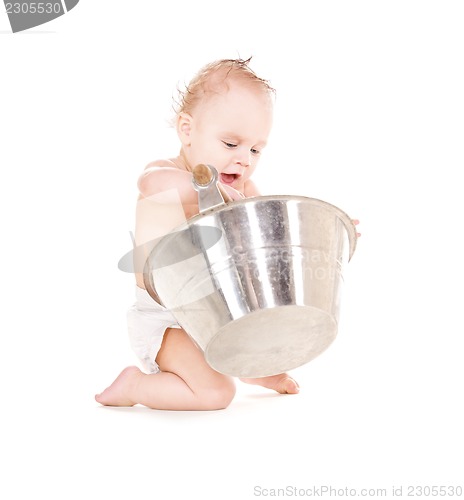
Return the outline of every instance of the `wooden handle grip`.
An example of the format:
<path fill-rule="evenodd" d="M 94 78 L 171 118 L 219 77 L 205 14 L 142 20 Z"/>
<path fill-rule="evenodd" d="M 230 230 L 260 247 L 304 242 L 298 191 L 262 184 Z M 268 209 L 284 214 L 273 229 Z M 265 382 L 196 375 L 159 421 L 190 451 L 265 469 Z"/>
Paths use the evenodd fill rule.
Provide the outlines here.
<path fill-rule="evenodd" d="M 213 174 L 210 168 L 206 165 L 202 164 L 199 164 L 194 167 L 192 172 L 194 179 L 197 184 L 201 186 L 205 186 L 211 182 Z"/>
<path fill-rule="evenodd" d="M 211 181 L 213 177 L 213 173 L 211 169 L 207 165 L 203 164 L 198 164 L 192 169 L 192 173 L 194 178 L 195 183 L 200 186 L 207 186 Z M 225 203 L 233 201 L 232 199 L 221 184 L 217 182 L 217 188 L 221 194 L 222 198 L 223 198 Z"/>

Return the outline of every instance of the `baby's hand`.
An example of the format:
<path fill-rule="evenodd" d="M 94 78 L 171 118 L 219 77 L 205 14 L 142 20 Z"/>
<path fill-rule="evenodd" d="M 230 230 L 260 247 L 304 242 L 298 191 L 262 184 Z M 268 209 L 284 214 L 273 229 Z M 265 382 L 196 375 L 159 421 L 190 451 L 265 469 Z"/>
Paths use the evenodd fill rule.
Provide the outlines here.
<path fill-rule="evenodd" d="M 244 195 L 230 186 L 222 184 L 223 183 L 218 183 L 218 186 L 221 191 L 221 193 L 223 196 L 225 202 L 231 201 L 240 200 L 244 198 Z M 231 199 L 226 199 L 226 198 L 230 198 Z"/>
<path fill-rule="evenodd" d="M 353 224 L 356 226 L 358 225 L 360 221 L 356 219 L 352 219 Z M 361 235 L 361 233 L 357 232 L 357 237 L 360 237 Z"/>

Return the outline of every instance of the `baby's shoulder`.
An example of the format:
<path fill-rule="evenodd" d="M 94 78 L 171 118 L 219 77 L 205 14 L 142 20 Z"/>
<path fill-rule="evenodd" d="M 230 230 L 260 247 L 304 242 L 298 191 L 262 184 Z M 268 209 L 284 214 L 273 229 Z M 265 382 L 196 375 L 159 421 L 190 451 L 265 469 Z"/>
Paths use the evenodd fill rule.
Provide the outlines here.
<path fill-rule="evenodd" d="M 145 168 L 139 177 L 138 182 L 138 187 L 141 194 L 146 197 L 172 189 L 176 189 L 182 193 L 189 190 L 193 191 L 191 183 L 191 173 L 184 170 L 176 163 L 175 159 L 151 161 Z"/>
<path fill-rule="evenodd" d="M 139 177 L 138 184 L 140 190 L 143 187 L 148 188 L 150 192 L 158 184 L 162 189 L 165 182 L 174 182 L 180 171 L 174 161 L 163 159 L 158 159 L 147 164 Z"/>
<path fill-rule="evenodd" d="M 167 168 L 165 167 L 172 168 L 176 168 L 177 166 L 174 162 L 173 160 L 165 159 L 158 159 L 151 162 L 146 165 L 145 170 L 154 168 L 158 167 L 159 168 Z"/>

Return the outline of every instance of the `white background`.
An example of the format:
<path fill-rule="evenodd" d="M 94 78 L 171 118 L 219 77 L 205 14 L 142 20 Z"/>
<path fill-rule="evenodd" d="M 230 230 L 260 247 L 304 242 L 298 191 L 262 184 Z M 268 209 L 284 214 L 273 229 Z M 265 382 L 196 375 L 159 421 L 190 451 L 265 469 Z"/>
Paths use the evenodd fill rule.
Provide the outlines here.
<path fill-rule="evenodd" d="M 98 2 L 84 1 L 63 17 L 23 33 L 11 34 L 6 14 L 0 12 L 0 180 L 2 291 L 0 353 L 2 482 L 6 499 L 159 498 L 252 499 L 264 488 L 385 488 L 402 487 L 405 497 L 408 485 L 463 485 L 463 343 L 462 186 L 464 115 L 464 7 L 458 1 L 294 1 L 172 2 L 103 0 Z M 133 298 L 133 277 L 116 269 L 119 258 L 130 249 L 137 176 L 149 161 L 178 154 L 177 138 L 169 127 L 171 96 L 202 65 L 214 59 L 253 55 L 252 67 L 277 89 L 275 127 L 256 176 L 263 193 L 313 196 L 333 203 L 361 221 L 359 247 L 347 270 L 338 340 L 323 355 L 293 373 L 302 387 L 299 396 L 276 396 L 260 388 L 240 385 L 237 398 L 227 410 L 219 412 L 161 412 L 144 408 L 114 409 L 100 407 L 93 399 L 126 365 L 136 363 L 128 344 L 124 315 Z"/>

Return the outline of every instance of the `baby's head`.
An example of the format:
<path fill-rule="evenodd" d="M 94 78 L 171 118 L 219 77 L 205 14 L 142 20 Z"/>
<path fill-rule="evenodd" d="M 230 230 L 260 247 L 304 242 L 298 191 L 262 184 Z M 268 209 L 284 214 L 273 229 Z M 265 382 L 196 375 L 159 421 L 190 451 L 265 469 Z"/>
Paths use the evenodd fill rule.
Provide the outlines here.
<path fill-rule="evenodd" d="M 189 169 L 200 163 L 212 164 L 219 171 L 222 182 L 240 190 L 255 169 L 261 152 L 266 144 L 272 125 L 272 112 L 274 91 L 267 81 L 260 78 L 248 67 L 249 60 L 220 60 L 207 65 L 194 77 L 181 97 L 177 113 L 177 131 L 182 144 L 181 154 Z"/>
<path fill-rule="evenodd" d="M 238 59 L 225 59 L 216 61 L 206 65 L 202 68 L 189 83 L 184 92 L 179 92 L 180 97 L 176 112 L 179 114 L 183 112 L 191 114 L 197 105 L 210 97 L 214 95 L 228 90 L 230 85 L 235 82 L 242 86 L 270 95 L 274 95 L 275 91 L 270 85 L 268 81 L 258 77 L 255 73 L 249 66 L 250 58 L 246 60 Z"/>

